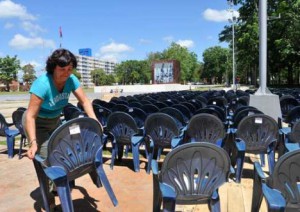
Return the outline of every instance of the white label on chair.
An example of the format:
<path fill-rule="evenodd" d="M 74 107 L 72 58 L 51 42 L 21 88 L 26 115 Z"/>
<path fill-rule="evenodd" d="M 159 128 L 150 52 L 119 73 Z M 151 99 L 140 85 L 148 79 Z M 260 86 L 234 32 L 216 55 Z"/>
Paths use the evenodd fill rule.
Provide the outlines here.
<path fill-rule="evenodd" d="M 262 122 L 262 118 L 255 118 L 255 123 L 260 124 L 262 124 L 263 120 Z"/>
<path fill-rule="evenodd" d="M 78 134 L 80 133 L 80 129 L 79 125 L 73 125 L 69 127 L 69 130 L 71 135 Z"/>
<path fill-rule="evenodd" d="M 216 101 L 213 101 L 213 105 L 216 105 Z"/>

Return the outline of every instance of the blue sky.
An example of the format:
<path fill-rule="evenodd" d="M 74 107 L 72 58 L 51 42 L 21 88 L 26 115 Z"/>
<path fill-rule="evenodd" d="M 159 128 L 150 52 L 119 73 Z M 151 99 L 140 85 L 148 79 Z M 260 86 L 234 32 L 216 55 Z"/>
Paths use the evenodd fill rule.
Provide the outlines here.
<path fill-rule="evenodd" d="M 227 48 L 228 43 L 219 43 L 218 36 L 225 25 L 229 25 L 228 20 L 231 16 L 228 5 L 226 0 L 189 0 L 185 1 L 161 0 L 144 1 L 140 0 L 111 0 L 107 1 L 93 0 L 78 1 L 64 0 L 37 1 L 33 0 L 0 0 L 0 57 L 17 55 L 23 65 L 30 63 L 35 66 L 36 71 L 43 70 L 46 58 L 54 49 L 59 48 L 60 44 L 77 55 L 79 48 L 91 48 L 93 56 L 106 60 L 118 62 L 126 60 L 144 60 L 150 52 L 160 52 L 169 47 L 172 41 L 186 47 L 198 55 L 198 60 L 201 61 L 203 52 L 207 48 L 219 45 Z M 59 27 L 61 27 L 63 38 L 59 36 Z"/>

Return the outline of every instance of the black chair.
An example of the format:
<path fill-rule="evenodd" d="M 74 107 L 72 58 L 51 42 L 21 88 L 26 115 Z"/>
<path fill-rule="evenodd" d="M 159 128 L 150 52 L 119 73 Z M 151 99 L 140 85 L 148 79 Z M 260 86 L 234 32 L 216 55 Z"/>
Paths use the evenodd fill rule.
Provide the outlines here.
<path fill-rule="evenodd" d="M 144 104 L 141 109 L 147 113 L 148 114 L 154 113 L 159 111 L 159 108 L 156 106 L 150 103 L 151 104 Z"/>
<path fill-rule="evenodd" d="M 214 115 L 206 113 L 202 113 L 193 116 L 187 126 L 186 133 L 186 139 L 191 142 L 207 142 L 215 144 L 221 147 L 224 145 L 223 141 L 226 135 L 225 129 L 223 124 L 221 120 L 217 117 Z"/>
<path fill-rule="evenodd" d="M 293 126 L 296 122 L 300 121 L 300 106 L 296 106 L 294 107 L 289 111 L 288 111 L 284 121 L 286 123 L 290 126 L 288 127 L 293 127 Z"/>
<path fill-rule="evenodd" d="M 263 196 L 266 201 L 268 210 L 269 211 L 300 211 L 300 194 L 299 190 L 300 168 L 300 149 L 287 153 L 280 157 L 276 164 L 274 168 L 274 172 L 268 177 L 266 177 L 259 163 L 255 162 L 254 165 L 254 174 L 253 187 L 252 204 L 251 211 L 254 212 L 259 211 L 262 202 Z"/>
<path fill-rule="evenodd" d="M 108 109 L 102 106 L 95 104 L 93 104 L 93 109 L 96 116 L 98 120 L 102 125 L 105 128 L 107 124 L 108 117 L 112 112 Z"/>
<path fill-rule="evenodd" d="M 180 104 L 185 106 L 190 110 L 191 114 L 191 116 L 195 113 L 196 109 L 196 107 L 194 105 L 189 102 L 181 102 Z"/>
<path fill-rule="evenodd" d="M 228 181 L 228 177 L 230 172 L 230 160 L 226 152 L 222 149 L 210 143 L 191 143 L 181 145 L 170 152 L 164 160 L 160 172 L 158 169 L 158 165 L 157 161 L 152 161 L 153 179 L 153 211 L 160 211 L 162 201 L 163 211 L 175 211 L 176 204 L 182 205 L 201 204 L 208 204 L 211 211 L 220 211 L 220 198 L 218 192 L 219 187 Z"/>
<path fill-rule="evenodd" d="M 284 95 L 279 99 L 280 101 L 280 106 L 282 114 L 283 120 L 284 122 L 285 120 L 285 119 L 289 111 L 293 109 L 294 107 L 299 106 L 299 102 L 296 99 L 296 98 L 290 95 Z"/>
<path fill-rule="evenodd" d="M 277 122 L 271 117 L 267 115 L 263 114 L 256 114 L 245 117 L 239 124 L 236 133 L 237 142 L 235 142 L 238 153 L 237 157 L 236 166 L 236 181 L 240 182 L 241 177 L 244 163 L 245 153 L 258 154 L 262 157 L 267 154 L 268 157 L 269 173 L 272 174 L 274 169 L 275 159 L 275 149 L 277 144 L 279 132 Z M 262 165 L 264 166 L 264 160 L 261 160 Z"/>
<path fill-rule="evenodd" d="M 85 117 L 71 120 L 66 122 L 54 131 L 49 140 L 48 147 L 48 158 L 42 158 L 37 153 L 34 160 L 34 165 L 36 170 L 39 182 L 44 204 L 46 211 L 50 211 L 48 200 L 49 198 L 49 192 L 48 187 L 49 183 L 48 179 L 52 180 L 57 188 L 57 192 L 59 196 L 63 211 L 74 211 L 71 196 L 69 182 L 74 180 L 88 173 L 90 174 L 92 180 L 97 187 L 104 186 L 113 204 L 116 206 L 118 202 L 110 185 L 103 168 L 102 156 L 103 138 L 102 128 L 96 120 Z"/>
<path fill-rule="evenodd" d="M 174 104 L 176 105 L 172 105 L 172 107 L 177 109 L 183 114 L 185 122 L 188 123 L 188 122 L 192 115 L 189 109 L 189 108 L 184 105 L 180 104 Z"/>
<path fill-rule="evenodd" d="M 177 124 L 180 129 L 184 128 L 186 125 L 186 123 L 183 115 L 178 109 L 171 107 L 167 107 L 160 109 L 160 111 L 159 112 L 168 114 L 169 115 L 175 119 Z"/>
<path fill-rule="evenodd" d="M 128 110 L 129 109 L 128 105 L 122 104 L 118 104 L 114 105 L 111 109 L 112 112 L 120 111 L 124 112 Z"/>
<path fill-rule="evenodd" d="M 73 105 L 66 105 L 63 109 L 64 120 L 67 121 L 69 121 L 70 120 L 78 117 L 81 112 L 82 114 L 82 110 L 81 110 L 77 107 Z"/>
<path fill-rule="evenodd" d="M 136 122 L 136 123 L 139 128 L 143 128 L 144 127 L 144 123 L 147 117 L 147 113 L 141 109 L 136 107 L 128 107 L 130 108 L 126 111 L 125 112 L 132 116 Z"/>
<path fill-rule="evenodd" d="M 22 110 L 18 109 L 12 113 L 12 117 L 13 123 L 15 126 L 19 131 L 21 136 L 20 141 L 19 153 L 18 154 L 20 160 L 22 157 L 22 150 L 23 146 L 25 146 L 26 139 L 26 135 L 23 127 L 22 120 L 23 115 L 25 111 L 21 109 Z"/>

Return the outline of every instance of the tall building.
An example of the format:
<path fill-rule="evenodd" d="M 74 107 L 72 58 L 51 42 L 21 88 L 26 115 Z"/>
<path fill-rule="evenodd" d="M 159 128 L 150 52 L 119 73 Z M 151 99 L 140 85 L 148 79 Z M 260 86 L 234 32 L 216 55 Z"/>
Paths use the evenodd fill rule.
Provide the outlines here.
<path fill-rule="evenodd" d="M 91 75 L 91 71 L 97 69 L 102 69 L 104 70 L 106 74 L 110 74 L 114 73 L 114 69 L 117 64 L 118 63 L 108 61 L 104 61 L 94 57 L 83 55 L 76 55 L 77 61 L 77 70 L 81 75 L 81 82 L 82 86 L 87 87 L 93 87 L 94 85 L 92 81 Z"/>

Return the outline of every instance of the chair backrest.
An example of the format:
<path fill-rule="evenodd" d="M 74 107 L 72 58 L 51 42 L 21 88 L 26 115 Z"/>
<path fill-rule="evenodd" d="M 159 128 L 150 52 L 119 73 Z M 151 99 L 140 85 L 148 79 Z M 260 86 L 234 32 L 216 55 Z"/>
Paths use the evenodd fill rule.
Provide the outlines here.
<path fill-rule="evenodd" d="M 288 209 L 289 208 L 294 208 L 294 209 L 298 208 L 297 212 L 299 210 L 300 198 L 299 181 L 300 177 L 300 149 L 299 149 L 287 153 L 280 157 L 276 164 L 274 168 L 274 171 L 272 175 L 272 180 L 273 186 L 271 186 L 275 189 L 278 189 L 283 195 L 286 200 Z"/>
<path fill-rule="evenodd" d="M 168 153 L 165 159 L 164 159 L 160 173 L 160 180 L 165 183 L 171 186 L 175 189 L 177 195 L 176 199 L 176 203 L 181 204 L 186 203 L 195 204 L 204 200 L 208 200 L 212 196 L 213 192 L 228 180 L 230 168 L 230 159 L 226 151 L 215 145 L 208 143 L 187 143 L 179 146 Z"/>
<path fill-rule="evenodd" d="M 151 104 L 143 104 L 142 108 L 140 109 L 142 109 L 148 114 L 154 113 L 159 111 L 159 108 L 156 106 L 150 103 Z"/>
<path fill-rule="evenodd" d="M 246 147 L 246 152 L 253 153 L 258 153 L 267 152 L 267 150 L 269 146 L 272 142 L 277 142 L 278 136 L 278 125 L 276 121 L 271 117 L 267 115 L 263 114 L 253 114 L 242 119 L 237 128 L 236 137 L 241 139 L 245 141 Z"/>
<path fill-rule="evenodd" d="M 203 113 L 215 115 L 217 117 L 223 122 L 225 121 L 225 119 L 224 115 L 220 113 L 221 112 L 213 108 L 200 108 L 202 109 L 198 109 L 194 114 L 194 115 L 199 114 L 203 114 Z"/>
<path fill-rule="evenodd" d="M 139 129 L 133 117 L 128 114 L 125 112 L 120 111 L 116 111 L 111 113 L 108 118 L 106 129 L 111 133 L 112 133 L 118 143 L 127 144 L 131 144 L 131 136 L 135 134 L 139 133 Z"/>
<path fill-rule="evenodd" d="M 237 127 L 241 121 L 242 120 L 246 117 L 250 115 L 257 114 L 262 114 L 264 113 L 255 108 L 249 107 L 247 108 L 246 108 L 235 113 L 233 117 L 233 127 L 236 128 L 237 128 Z"/>
<path fill-rule="evenodd" d="M 299 106 L 299 102 L 296 99 L 296 98 L 290 95 L 282 95 L 284 96 L 280 97 L 280 106 L 283 118 L 285 118 L 290 110 L 295 107 L 298 106 Z"/>
<path fill-rule="evenodd" d="M 49 140 L 48 147 L 48 152 L 47 163 L 51 166 L 59 166 L 65 170 L 69 179 L 74 179 L 88 172 L 94 166 L 94 162 L 97 157 L 102 157 L 103 135 L 102 129 L 99 123 L 95 120 L 88 117 L 84 117 L 71 120 L 68 122 L 66 122 L 55 130 L 51 136 Z"/>
<path fill-rule="evenodd" d="M 5 130 L 9 127 L 6 121 L 4 116 L 1 114 L 0 115 L 0 136 L 6 136 Z"/>
<path fill-rule="evenodd" d="M 148 116 L 145 122 L 144 128 L 145 132 L 145 135 L 150 137 L 153 141 L 155 146 L 162 147 L 170 148 L 171 146 L 171 141 L 173 137 L 179 136 L 180 132 L 180 130 L 174 118 L 167 114 L 159 112 L 148 115 Z"/>
<path fill-rule="evenodd" d="M 81 110 L 77 107 L 73 105 L 67 105 L 63 108 L 63 112 L 65 120 L 68 121 L 76 117 L 75 115 L 74 117 L 74 113 L 77 112 L 81 112 Z"/>
<path fill-rule="evenodd" d="M 185 122 L 183 114 L 177 109 L 172 107 L 167 107 L 160 109 L 159 113 L 160 112 L 165 113 L 169 115 L 175 119 L 178 126 L 180 128 L 184 127 L 186 124 L 186 122 Z"/>
<path fill-rule="evenodd" d="M 20 110 L 18 109 L 12 113 L 12 119 L 13 123 L 17 129 L 18 129 L 22 136 L 23 134 L 25 137 L 25 134 L 22 122 L 22 118 L 25 111 L 26 110 Z"/>
<path fill-rule="evenodd" d="M 142 128 L 144 125 L 144 123 L 147 117 L 147 113 L 141 109 L 136 107 L 128 107 L 130 108 L 126 111 L 125 112 L 132 116 L 136 122 L 137 126 L 140 128 Z"/>
<path fill-rule="evenodd" d="M 291 132 L 287 135 L 290 142 L 296 143 L 300 143 L 300 120 L 296 122 L 293 125 Z"/>
<path fill-rule="evenodd" d="M 107 120 L 109 115 L 112 113 L 111 110 L 108 109 L 103 106 L 97 105 L 98 104 L 93 104 L 93 109 L 96 116 L 98 120 L 102 125 L 103 126 L 105 127 L 107 124 Z"/>
<path fill-rule="evenodd" d="M 300 121 L 300 106 L 296 106 L 294 107 L 290 110 L 287 113 L 286 117 L 284 121 L 290 125 L 292 127 L 294 124 L 295 123 L 299 121 Z"/>
<path fill-rule="evenodd" d="M 197 114 L 193 116 L 188 124 L 186 132 L 187 138 L 193 142 L 207 142 L 216 144 L 218 140 L 222 139 L 226 136 L 225 131 L 224 125 L 220 119 L 214 115 L 206 113 L 200 113 L 202 114 Z"/>

